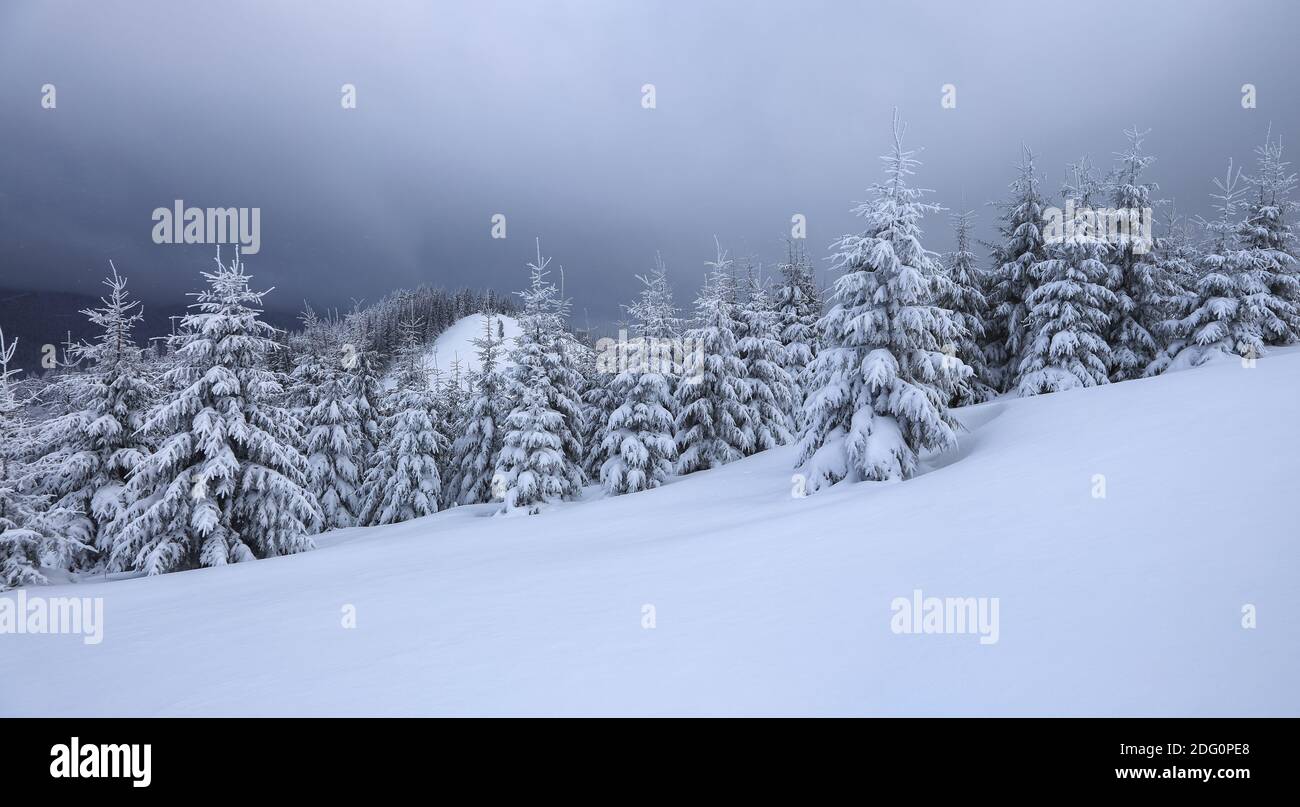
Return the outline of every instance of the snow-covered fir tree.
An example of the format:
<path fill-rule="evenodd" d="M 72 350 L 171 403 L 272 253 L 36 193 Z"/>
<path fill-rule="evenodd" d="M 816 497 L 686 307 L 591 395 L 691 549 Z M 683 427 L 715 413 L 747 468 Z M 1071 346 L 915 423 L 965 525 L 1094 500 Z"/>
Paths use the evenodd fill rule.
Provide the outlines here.
<path fill-rule="evenodd" d="M 894 113 L 892 151 L 884 157 L 887 181 L 871 186 L 871 199 L 854 210 L 865 222 L 864 233 L 840 238 L 832 266 L 842 273 L 834 285 L 832 307 L 819 323 L 824 345 L 810 367 L 811 386 L 805 406 L 805 423 L 797 467 L 808 493 L 841 481 L 909 479 L 916 471 L 921 451 L 949 449 L 956 444 L 957 423 L 947 407 L 960 382 L 973 372 L 957 358 L 944 354 L 943 346 L 958 341 L 962 332 L 952 313 L 935 305 L 935 276 L 941 271 L 934 253 L 922 247 L 919 222 L 926 213 L 941 209 L 922 200 L 926 191 L 909 186 L 908 178 L 920 162 L 902 145 L 903 129 Z"/>
<path fill-rule="evenodd" d="M 497 459 L 502 447 L 507 406 L 500 369 L 500 362 L 505 340 L 503 326 L 499 317 L 488 315 L 483 318 L 484 333 L 473 340 L 479 368 L 472 376 L 472 388 L 468 397 L 463 428 L 454 441 L 451 461 L 452 475 L 449 481 L 453 486 L 457 502 L 463 505 L 483 503 L 493 500 L 493 480 Z"/>
<path fill-rule="evenodd" d="M 370 331 L 360 311 L 355 310 L 345 317 L 343 326 L 344 342 L 342 346 L 343 364 L 350 378 L 352 407 L 356 412 L 359 441 L 359 455 L 362 461 L 360 477 L 363 481 L 383 438 L 381 404 L 383 399 L 379 357 L 374 349 Z"/>
<path fill-rule="evenodd" d="M 1213 204 L 1219 215 L 1215 220 L 1201 222 L 1208 236 L 1207 244 L 1200 258 L 1200 275 L 1193 298 L 1185 315 L 1173 323 L 1172 340 L 1157 356 L 1147 369 L 1147 375 L 1198 366 L 1223 357 L 1253 359 L 1264 355 L 1265 338 L 1262 323 L 1275 317 L 1275 298 L 1259 273 L 1250 251 L 1240 246 L 1239 241 L 1246 189 L 1241 185 L 1241 169 L 1235 169 L 1230 159 L 1225 177 L 1213 180 L 1217 192 L 1212 194 Z"/>
<path fill-rule="evenodd" d="M 1193 237 L 1188 221 L 1171 203 L 1158 218 L 1161 234 L 1156 237 L 1154 259 L 1159 269 L 1168 280 L 1171 292 L 1165 306 L 1166 319 L 1158 336 L 1163 345 L 1167 346 L 1177 335 L 1177 321 L 1189 314 L 1198 297 L 1196 291 L 1201 272 L 1202 256 Z"/>
<path fill-rule="evenodd" d="M 177 363 L 165 379 L 173 392 L 145 418 L 143 429 L 159 438 L 157 449 L 135 465 L 126 488 L 132 504 L 119 516 L 125 523 L 115 536 L 109 559 L 111 568 L 139 570 L 152 574 L 295 553 L 314 547 L 309 535 L 317 529 L 323 516 L 308 488 L 307 464 L 295 445 L 299 426 L 290 412 L 268 403 L 282 395 L 281 387 L 263 363 L 274 346 L 274 328 L 260 319 L 263 292 L 252 291 L 237 248 L 232 262 L 223 265 L 218 251 L 215 271 L 202 273 L 209 287 L 198 294 L 173 343 Z"/>
<path fill-rule="evenodd" d="M 718 245 L 716 259 L 708 264 L 710 272 L 696 300 L 694 324 L 684 335 L 686 343 L 699 347 L 699 355 L 684 366 L 675 393 L 677 411 L 674 426 L 678 456 L 676 467 L 678 473 L 685 474 L 722 465 L 745 456 L 754 445 L 754 428 L 750 409 L 744 404 L 746 368 L 738 353 L 735 332 L 737 328 L 736 284 L 726 252 Z"/>
<path fill-rule="evenodd" d="M 468 399 L 467 383 L 460 359 L 456 357 L 449 362 L 449 368 L 437 397 L 440 429 L 447 437 L 447 449 L 441 454 L 442 508 L 456 507 L 458 492 L 453 453 L 454 439 L 463 433 L 466 423 Z"/>
<path fill-rule="evenodd" d="M 1169 305 L 1177 290 L 1155 258 L 1149 232 L 1144 239 L 1140 225 L 1159 202 L 1155 198 L 1156 184 L 1143 181 L 1144 172 L 1156 158 L 1143 152 L 1141 143 L 1150 130 L 1142 131 L 1135 127 L 1124 132 L 1129 142 L 1127 149 L 1118 155 L 1119 163 L 1109 182 L 1110 203 L 1116 215 L 1128 219 L 1127 234 L 1121 227 L 1108 244 L 1111 288 L 1116 296 L 1107 338 L 1111 353 L 1110 380 L 1117 381 L 1140 377 L 1162 347 Z"/>
<path fill-rule="evenodd" d="M 437 392 L 432 386 L 424 363 L 421 320 L 411 312 L 401 323 L 403 348 L 391 389 L 385 399 L 384 437 L 365 479 L 360 522 L 369 525 L 394 524 L 437 513 L 444 501 L 441 472 L 450 444 L 440 428 Z"/>
<path fill-rule="evenodd" d="M 972 369 L 972 373 L 958 384 L 951 406 L 962 406 L 981 402 L 993 397 L 995 391 L 988 382 L 988 371 L 980 344 L 984 336 L 984 329 L 989 310 L 983 291 L 985 280 L 976 263 L 976 258 L 971 249 L 971 235 L 973 212 L 965 211 L 951 217 L 954 225 L 956 243 L 954 251 L 948 255 L 943 272 L 935 278 L 936 305 L 952 312 L 955 321 L 961 330 L 961 335 L 957 342 L 951 345 L 951 353 Z"/>
<path fill-rule="evenodd" d="M 602 427 L 603 420 L 592 422 L 596 409 L 587 405 L 588 400 L 600 400 L 592 389 L 596 383 L 597 355 L 595 348 L 587 342 L 586 330 L 581 337 L 564 328 L 559 335 L 561 370 L 556 379 L 570 379 L 572 398 L 581 404 L 568 418 L 579 438 L 580 452 L 578 456 L 584 484 L 594 480 L 598 477 L 598 469 L 593 468 L 589 474 L 589 453 L 594 450 L 593 434 Z M 616 404 L 611 394 L 606 400 L 598 402 L 606 417 Z M 605 382 L 612 385 L 612 376 Z"/>
<path fill-rule="evenodd" d="M 581 395 L 584 427 L 583 442 L 583 472 L 586 479 L 599 479 L 602 460 L 600 448 L 605 438 L 609 417 L 621 402 L 613 386 L 618 371 L 612 366 L 617 362 L 609 362 L 614 372 L 607 372 L 604 366 L 609 357 L 604 355 L 599 363 L 593 355 L 593 360 L 581 366 L 583 381 Z M 604 349 L 621 353 L 626 350 L 626 345 L 616 341 L 614 346 Z M 627 331 L 620 327 L 620 340 Z"/>
<path fill-rule="evenodd" d="M 751 272 L 746 281 L 749 287 L 747 298 L 737 313 L 740 335 L 736 344 L 737 354 L 746 369 L 742 399 L 750 413 L 752 440 L 747 452 L 754 453 L 787 444 L 792 438 L 791 430 L 794 426 L 794 407 L 797 396 L 795 383 L 786 368 L 788 359 L 780 337 L 779 314 L 772 306 L 763 283 Z"/>
<path fill-rule="evenodd" d="M 1108 383 L 1111 355 L 1106 336 L 1117 299 L 1107 284 L 1111 274 L 1106 263 L 1107 245 L 1085 214 L 1064 222 L 1064 234 L 1047 245 L 1047 257 L 1030 267 L 1034 286 L 1026 300 L 1028 339 L 1018 374 L 1018 392 L 1022 397 Z"/>
<path fill-rule="evenodd" d="M 111 526 L 121 512 L 123 491 L 128 474 L 149 451 L 138 433 L 153 398 L 143 358 L 133 338 L 133 329 L 143 318 L 138 301 L 131 300 L 126 281 L 114 268 L 106 281 L 109 293 L 101 299 L 101 307 L 81 311 L 99 331 L 93 342 L 70 346 L 69 356 L 82 370 L 56 376 L 55 384 L 65 389 L 69 410 L 42 423 L 38 438 L 42 456 L 32 471 L 36 492 L 47 497 L 54 508 L 68 515 L 53 527 L 77 544 L 95 548 L 61 560 L 60 566 L 77 569 L 94 567 L 100 555 L 111 547 Z"/>
<path fill-rule="evenodd" d="M 357 387 L 354 375 L 355 351 L 341 342 L 338 323 L 316 321 L 308 335 L 314 347 L 303 355 L 302 363 L 295 370 L 295 380 L 301 382 L 311 378 L 312 391 L 305 397 L 308 404 L 301 415 L 309 476 L 309 488 L 318 502 L 324 516 L 323 529 L 341 528 L 355 526 L 361 503 L 361 486 L 366 463 L 365 444 L 361 432 L 362 419 L 356 407 Z M 297 370 L 305 370 L 300 377 Z"/>
<path fill-rule="evenodd" d="M 49 582 L 41 570 L 42 560 L 49 555 L 64 557 L 89 548 L 61 536 L 55 525 L 67 522 L 72 515 L 61 508 L 48 508 L 48 497 L 31 492 L 25 482 L 28 471 L 27 462 L 39 452 L 26 411 L 26 403 L 20 400 L 13 379 L 21 371 L 11 365 L 18 341 L 7 342 L 0 329 L 0 590 Z"/>
<path fill-rule="evenodd" d="M 681 344 L 683 324 L 674 301 L 672 289 L 662 257 L 656 253 L 654 266 L 647 275 L 637 277 L 644 287 L 638 300 L 628 311 L 634 321 L 641 323 L 641 335 L 652 342 L 660 353 L 660 372 L 664 377 L 670 393 L 668 408 L 675 419 L 676 413 L 676 401 L 675 392 L 682 370 L 678 348 Z"/>
<path fill-rule="evenodd" d="M 665 298 L 666 285 L 662 274 L 653 274 L 649 277 L 640 277 L 643 287 L 638 301 L 626 309 L 631 317 L 634 336 L 610 388 L 617 405 L 606 419 L 597 451 L 599 479 L 609 493 L 622 494 L 659 487 L 672 472 L 677 452 L 673 435 L 672 394 L 668 379 L 676 370 L 673 359 L 651 351 L 657 345 L 650 333 L 668 333 L 673 317 L 670 296 Z"/>
<path fill-rule="evenodd" d="M 445 392 L 447 381 L 447 374 L 441 369 L 435 347 L 430 356 L 431 360 L 424 369 L 428 387 L 432 393 L 435 409 L 435 423 L 443 424 L 447 415 Z M 417 345 L 417 355 L 421 353 Z M 424 362 L 422 355 L 419 361 Z"/>
<path fill-rule="evenodd" d="M 634 320 L 639 323 L 639 334 L 653 339 L 670 340 L 679 337 L 683 326 L 674 302 L 673 295 L 666 267 L 660 255 L 656 253 L 654 266 L 646 276 L 636 276 L 644 287 L 637 302 L 627 310 Z"/>
<path fill-rule="evenodd" d="M 549 258 L 542 258 L 539 244 L 536 261 L 529 264 L 531 286 L 521 293 L 523 311 L 519 318 L 520 332 L 511 355 L 513 366 L 507 374 L 506 393 L 513 406 L 505 421 L 505 432 L 492 485 L 503 495 L 505 512 L 539 513 L 547 503 L 576 497 L 583 483 L 582 407 L 579 390 L 582 382 L 571 355 L 564 326 L 569 304 L 547 278 Z"/>
<path fill-rule="evenodd" d="M 278 350 L 277 354 L 290 353 L 288 373 L 289 383 L 286 397 L 296 416 L 302 419 L 315 404 L 324 374 L 324 366 L 329 359 L 328 333 L 315 311 L 308 305 L 298 317 L 302 327 L 299 332 L 291 335 L 288 341 L 288 351 Z"/>
<path fill-rule="evenodd" d="M 1295 237 L 1289 220 L 1296 206 L 1291 196 L 1297 184 L 1297 175 L 1290 170 L 1290 163 L 1284 159 L 1281 138 L 1272 139 L 1270 127 L 1263 145 L 1256 149 L 1256 173 L 1246 178 L 1251 190 L 1247 196 L 1245 220 L 1240 224 L 1240 246 L 1250 252 L 1254 275 L 1267 289 L 1272 299 L 1260 301 L 1267 311 L 1260 320 L 1264 335 L 1269 345 L 1288 345 L 1300 340 L 1300 263 L 1297 259 Z"/>
<path fill-rule="evenodd" d="M 1028 309 L 1025 301 L 1033 289 L 1032 266 L 1045 258 L 1045 247 L 1042 225 L 1047 203 L 1039 190 L 1040 179 L 1035 172 L 1034 155 L 1027 147 L 1022 147 L 1022 158 L 1017 167 L 1018 177 L 1010 184 L 1010 197 L 997 205 L 1002 211 L 998 229 L 1001 241 L 992 247 L 992 270 L 987 276 L 986 299 L 992 312 L 986 324 L 983 346 L 989 384 L 998 390 L 1005 392 L 1015 387 L 1018 380 L 1016 376 L 1028 336 L 1026 324 Z"/>
<path fill-rule="evenodd" d="M 444 412 L 446 431 L 450 434 L 459 434 L 462 428 L 467 402 L 467 381 L 461 360 L 457 357 L 449 361 L 449 370 L 442 386 L 441 407 Z"/>
<path fill-rule="evenodd" d="M 796 429 L 801 428 L 802 409 L 806 385 L 805 370 L 816 355 L 818 343 L 817 323 L 822 315 L 822 304 L 813 268 L 802 245 L 790 240 L 788 246 L 787 260 L 780 266 L 781 280 L 775 291 L 773 305 L 778 315 L 779 336 L 786 355 L 785 369 L 794 383 L 795 399 L 793 403 Z"/>
<path fill-rule="evenodd" d="M 623 402 L 610 414 L 597 455 L 603 458 L 599 471 L 599 479 L 607 491 L 614 494 L 630 493 L 658 487 L 671 475 L 677 452 L 673 434 L 673 421 L 669 408 L 672 396 L 668 391 L 665 375 L 652 371 L 638 372 L 629 368 L 614 378 L 614 391 Z"/>

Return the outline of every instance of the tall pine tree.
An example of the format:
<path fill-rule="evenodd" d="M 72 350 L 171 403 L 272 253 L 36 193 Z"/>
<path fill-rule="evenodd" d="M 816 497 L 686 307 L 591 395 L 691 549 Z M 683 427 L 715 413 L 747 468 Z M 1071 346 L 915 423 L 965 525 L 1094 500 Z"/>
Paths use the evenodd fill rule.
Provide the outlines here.
<path fill-rule="evenodd" d="M 581 380 L 571 357 L 564 327 L 568 304 L 547 277 L 549 260 L 542 257 L 539 244 L 536 261 L 529 264 L 530 288 L 519 293 L 525 306 L 519 320 L 521 331 L 512 354 L 513 365 L 507 377 L 507 393 L 513 407 L 506 419 L 503 446 L 498 458 L 494 487 L 503 492 L 505 512 L 539 513 L 547 503 L 576 497 L 583 483 L 583 424 L 579 391 Z"/>
<path fill-rule="evenodd" d="M 699 355 L 685 366 L 675 392 L 677 411 L 674 427 L 678 453 L 677 472 L 683 474 L 719 466 L 743 457 L 754 445 L 754 429 L 749 408 L 744 404 L 746 368 L 737 351 L 735 332 L 737 328 L 735 279 L 731 272 L 732 262 L 718 245 L 716 259 L 708 264 L 710 273 L 696 301 L 695 323 L 685 334 L 686 342 L 700 347 Z"/>
<path fill-rule="evenodd" d="M 754 453 L 787 444 L 792 438 L 796 394 L 795 383 L 786 369 L 788 358 L 780 338 L 779 315 L 772 307 L 763 284 L 751 273 L 747 279 L 749 290 L 746 301 L 738 310 L 741 335 L 737 342 L 737 353 L 745 367 L 744 402 L 750 411 L 753 439 L 748 453 Z"/>
<path fill-rule="evenodd" d="M 1129 141 L 1128 149 L 1118 155 L 1119 164 L 1110 181 L 1110 201 L 1115 215 L 1128 220 L 1128 233 L 1121 231 L 1109 245 L 1110 280 L 1115 299 L 1107 340 L 1111 351 L 1110 380 L 1119 381 L 1140 377 L 1162 347 L 1161 335 L 1165 330 L 1166 312 L 1177 290 L 1151 251 L 1150 234 L 1141 235 L 1139 225 L 1158 202 L 1154 197 L 1158 185 L 1142 181 L 1145 170 L 1156 158 L 1142 152 L 1143 139 L 1149 132 L 1134 128 L 1123 132 Z"/>
<path fill-rule="evenodd" d="M 441 470 L 448 447 L 448 440 L 439 427 L 437 392 L 431 387 L 429 376 L 424 364 L 421 320 L 411 312 L 401 323 L 403 350 L 392 387 L 385 399 L 384 438 L 365 479 L 360 520 L 367 525 L 394 524 L 438 513 L 443 501 Z"/>
<path fill-rule="evenodd" d="M 21 371 L 10 366 L 18 341 L 7 342 L 0 329 L 0 590 L 49 582 L 41 570 L 42 559 L 51 553 L 65 557 L 88 548 L 60 535 L 57 524 L 67 522 L 72 514 L 61 508 L 48 508 L 48 497 L 30 492 L 26 483 L 28 461 L 37 450 L 24 402 L 20 400 L 13 378 Z"/>
<path fill-rule="evenodd" d="M 1246 179 L 1251 188 L 1246 207 L 1246 216 L 1239 229 L 1241 247 L 1250 252 L 1253 275 L 1267 288 L 1269 299 L 1260 301 L 1267 310 L 1261 318 L 1261 327 L 1269 345 L 1288 345 L 1300 340 L 1300 264 L 1297 260 L 1294 234 L 1289 220 L 1295 205 L 1291 195 L 1297 184 L 1297 175 L 1289 170 L 1290 163 L 1283 159 L 1283 150 L 1280 137 L 1274 140 L 1269 129 L 1263 145 L 1256 149 L 1257 161 L 1256 173 Z"/>
<path fill-rule="evenodd" d="M 149 451 L 139 434 L 153 395 L 141 351 L 136 345 L 131 331 L 143 318 L 138 302 L 130 299 L 126 281 L 114 268 L 105 282 L 110 293 L 101 299 L 102 306 L 81 311 L 100 332 L 92 343 L 73 346 L 69 354 L 85 371 L 65 374 L 62 385 L 73 390 L 68 394 L 71 410 L 42 424 L 40 439 L 43 456 L 36 472 L 37 490 L 70 516 L 56 527 L 62 535 L 98 550 L 65 559 L 72 568 L 90 568 L 112 546 L 111 526 L 120 514 L 126 477 Z"/>
<path fill-rule="evenodd" d="M 112 568 L 139 570 L 151 574 L 294 553 L 314 547 L 310 536 L 322 521 L 321 510 L 309 490 L 306 462 L 295 446 L 297 424 L 290 413 L 271 404 L 283 391 L 264 363 L 276 346 L 272 339 L 275 329 L 260 319 L 263 292 L 252 291 L 237 248 L 231 264 L 222 264 L 218 250 L 216 271 L 202 273 L 209 287 L 198 294 L 173 341 L 176 363 L 165 380 L 173 392 L 146 417 L 143 429 L 159 437 L 158 449 L 135 465 L 126 488 L 133 504 L 123 512 L 124 526 L 116 533 L 109 560 Z"/>
<path fill-rule="evenodd" d="M 672 396 L 667 375 L 673 371 L 672 360 L 651 355 L 651 331 L 663 333 L 671 316 L 671 299 L 665 301 L 660 276 L 640 279 L 644 286 L 637 302 L 628 307 L 635 335 L 628 354 L 628 360 L 613 379 L 612 393 L 617 405 L 607 418 L 597 452 L 600 481 L 610 493 L 621 494 L 659 487 L 672 472 L 677 449 L 673 436 Z"/>
<path fill-rule="evenodd" d="M 1046 257 L 1042 225 L 1046 201 L 1039 191 L 1040 180 L 1035 171 L 1034 154 L 1022 145 L 1022 159 L 1017 167 L 1018 177 L 1010 184 L 1011 198 L 998 204 L 1002 211 L 999 231 L 1001 242 L 992 246 L 993 269 L 987 277 L 986 298 L 991 310 L 991 316 L 986 326 L 983 346 L 989 383 L 996 389 L 1005 392 L 1015 387 L 1024 349 L 1028 338 L 1027 319 L 1029 310 L 1026 301 L 1033 288 L 1032 267 Z"/>
<path fill-rule="evenodd" d="M 908 178 L 919 163 L 902 145 L 903 129 L 894 113 L 892 151 L 884 157 L 887 181 L 871 186 L 871 199 L 854 210 L 865 221 L 865 232 L 840 239 L 833 264 L 841 273 L 835 284 L 832 308 L 819 323 L 825 343 L 810 368 L 813 383 L 805 405 L 806 426 L 801 440 L 798 466 L 809 492 L 842 481 L 907 479 L 916 472 L 921 451 L 953 448 L 958 426 L 947 407 L 958 385 L 972 370 L 941 349 L 959 339 L 962 331 L 950 312 L 935 305 L 935 278 L 940 270 L 935 254 L 921 246 L 920 218 L 940 207 L 921 201 L 926 191 L 908 186 Z"/>
<path fill-rule="evenodd" d="M 961 336 L 951 347 L 951 354 L 971 368 L 973 372 L 960 382 L 951 403 L 956 407 L 982 402 L 997 394 L 988 382 L 988 372 L 983 352 L 980 347 L 989 310 L 983 291 L 985 281 L 971 249 L 971 228 L 972 212 L 967 211 L 951 216 L 954 225 L 957 248 L 948 256 L 943 272 L 935 280 L 938 306 L 952 312 L 954 319 L 961 331 Z"/>
<path fill-rule="evenodd" d="M 1107 246 L 1085 214 L 1065 222 L 1063 236 L 1047 245 L 1047 257 L 1030 267 L 1034 286 L 1026 300 L 1029 338 L 1019 370 L 1018 392 L 1022 397 L 1108 383 L 1112 357 L 1106 336 L 1117 298 L 1108 286 Z"/>
<path fill-rule="evenodd" d="M 362 419 L 356 405 L 355 350 L 340 341 L 340 329 L 337 322 L 320 322 L 315 327 L 313 336 L 318 348 L 307 355 L 304 361 L 315 363 L 307 377 L 313 378 L 314 389 L 309 397 L 310 404 L 301 415 L 305 432 L 304 442 L 309 474 L 309 487 L 319 503 L 324 516 L 323 529 L 355 526 L 361 504 L 360 491 L 366 462 L 365 445 L 361 431 Z"/>
<path fill-rule="evenodd" d="M 490 502 L 493 498 L 492 483 L 498 456 L 502 448 L 505 420 L 507 414 L 500 370 L 500 359 L 505 339 L 501 319 L 487 314 L 483 319 L 484 333 L 473 341 L 477 354 L 479 368 L 472 378 L 472 389 L 468 398 L 464 427 L 455 440 L 452 451 L 452 480 L 458 503 L 463 505 Z"/>
<path fill-rule="evenodd" d="M 1239 236 L 1246 189 L 1241 185 L 1241 169 L 1234 170 L 1231 159 L 1225 177 L 1213 179 L 1217 193 L 1211 194 L 1218 214 L 1217 220 L 1201 222 L 1208 235 L 1207 245 L 1200 259 L 1200 277 L 1187 313 L 1173 324 L 1172 339 L 1146 370 L 1149 375 L 1201 365 L 1213 360 L 1228 357 L 1250 360 L 1263 355 L 1265 342 L 1263 322 L 1276 321 L 1276 301 L 1252 259 L 1251 251 L 1240 246 Z"/>
<path fill-rule="evenodd" d="M 822 314 L 822 304 L 813 269 L 802 246 L 791 240 L 789 244 L 787 258 L 781 267 L 781 281 L 775 292 L 773 304 L 778 316 L 777 322 L 780 340 L 785 351 L 786 360 L 785 367 L 794 384 L 795 399 L 793 403 L 796 429 L 801 427 L 802 410 L 806 384 L 805 371 L 816 354 L 819 341 L 817 323 Z"/>

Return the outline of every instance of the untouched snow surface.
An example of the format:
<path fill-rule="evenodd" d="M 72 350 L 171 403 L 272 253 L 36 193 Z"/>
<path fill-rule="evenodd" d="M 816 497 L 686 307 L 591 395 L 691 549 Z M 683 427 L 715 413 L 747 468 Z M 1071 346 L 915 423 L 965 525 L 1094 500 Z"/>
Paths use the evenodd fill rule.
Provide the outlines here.
<path fill-rule="evenodd" d="M 931 463 L 927 473 L 906 483 L 842 485 L 807 498 L 791 497 L 793 449 L 776 450 L 645 493 L 607 499 L 591 488 L 586 499 L 534 517 L 488 517 L 491 507 L 461 508 L 395 527 L 344 530 L 321 537 L 318 552 L 152 578 L 31 589 L 29 595 L 104 597 L 103 643 L 88 646 L 77 636 L 0 635 L 0 715 L 593 714 L 1160 715 L 1300 715 L 1300 526 L 1300 351 L 1273 353 L 1248 371 L 1229 361 L 1160 378 L 1022 400 L 1007 399 L 960 411 L 969 429 L 958 451 Z M 983 646 L 974 635 L 895 635 L 890 602 L 916 589 L 931 597 L 999 597 L 999 641 Z M 1258 628 L 1241 627 L 1245 604 L 1257 608 Z M 645 604 L 655 606 L 655 628 L 642 628 Z M 355 606 L 356 627 L 340 626 L 346 605 Z M 1105 475 L 1105 498 L 1093 498 L 1096 474 Z"/>

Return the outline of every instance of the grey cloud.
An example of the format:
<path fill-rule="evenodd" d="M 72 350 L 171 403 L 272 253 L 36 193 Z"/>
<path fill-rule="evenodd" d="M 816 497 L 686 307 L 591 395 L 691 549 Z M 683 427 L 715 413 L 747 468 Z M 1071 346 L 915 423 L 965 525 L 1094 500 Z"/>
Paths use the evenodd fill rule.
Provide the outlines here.
<path fill-rule="evenodd" d="M 1127 126 L 1152 128 L 1153 178 L 1189 213 L 1206 210 L 1209 181 L 1231 156 L 1245 163 L 1269 123 L 1286 137 L 1300 136 L 1293 37 L 1300 13 L 1293 3 L 1099 2 L 1083 6 L 1037 3 L 405 3 L 101 3 L 4 3 L 0 12 L 0 286 L 97 292 L 103 268 L 112 257 L 145 297 L 179 300 L 211 260 L 207 248 L 153 245 L 149 212 L 178 198 L 198 206 L 261 206 L 264 248 L 248 267 L 287 306 L 305 297 L 324 305 L 380 296 L 394 286 L 426 283 L 517 288 L 536 236 L 564 270 L 578 312 L 602 323 L 616 318 L 658 249 L 665 257 L 685 305 L 701 277 L 716 234 L 734 253 L 776 260 L 793 212 L 807 214 L 813 255 L 855 224 L 848 210 L 878 174 L 892 107 L 899 106 L 925 163 L 916 179 L 950 208 L 1001 196 L 1022 140 L 1038 151 L 1048 191 L 1056 192 L 1067 162 L 1085 152 L 1107 166 Z M 927 221 L 931 249 L 950 246 L 946 219 Z M 38 87 L 48 81 L 58 86 L 58 109 L 41 110 Z M 358 109 L 341 110 L 338 89 L 346 82 L 358 86 Z M 489 239 L 489 217 L 507 214 L 509 239 Z M 1258 85 L 1259 109 L 1241 110 L 1240 85 Z M 940 86 L 957 85 L 958 109 L 940 109 Z M 641 109 L 639 88 L 656 84 L 657 109 Z M 980 209 L 982 235 L 991 233 L 993 211 Z"/>

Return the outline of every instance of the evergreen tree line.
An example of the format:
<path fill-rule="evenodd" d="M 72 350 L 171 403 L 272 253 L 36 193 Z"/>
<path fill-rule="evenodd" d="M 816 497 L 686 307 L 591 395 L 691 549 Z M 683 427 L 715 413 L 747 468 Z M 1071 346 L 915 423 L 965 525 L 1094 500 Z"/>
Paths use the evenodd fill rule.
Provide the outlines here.
<path fill-rule="evenodd" d="M 539 246 L 517 303 L 488 295 L 427 289 L 398 293 L 342 316 L 304 311 L 300 331 L 281 335 L 259 318 L 263 293 L 253 291 L 240 257 L 216 264 L 164 353 L 148 356 L 131 337 L 140 312 L 114 268 L 102 306 L 85 312 L 101 335 L 71 349 L 77 370 L 55 374 L 33 389 L 19 388 L 0 334 L 0 588 L 43 582 L 43 568 L 153 574 L 293 553 L 313 547 L 312 535 L 331 528 L 399 523 L 455 506 L 492 503 L 503 514 L 536 513 L 598 482 L 610 496 L 638 492 L 781 445 L 795 444 L 798 488 L 807 494 L 842 481 L 908 479 L 927 455 L 954 447 L 960 427 L 950 409 L 1005 394 L 1034 395 L 1135 379 L 1226 357 L 1251 360 L 1300 338 L 1300 280 L 1290 223 L 1296 179 L 1271 135 L 1258 150 L 1254 174 L 1232 168 L 1214 183 L 1214 219 L 1188 222 L 1170 212 L 1150 244 L 1101 232 L 1081 218 L 1056 238 L 1044 227 L 1049 202 L 1027 148 L 999 211 L 998 235 L 984 267 L 974 251 L 972 213 L 953 215 L 957 248 L 943 257 L 923 247 L 922 218 L 943 210 L 910 182 L 919 165 L 896 116 L 883 178 L 856 209 L 863 228 L 834 242 L 830 263 L 836 278 L 824 305 L 810 258 L 796 241 L 770 279 L 751 261 L 735 261 L 719 246 L 689 316 L 679 311 L 661 260 L 639 278 L 641 293 L 625 308 L 631 340 L 699 346 L 691 361 L 612 364 L 567 329 L 569 312 Z M 1103 175 L 1085 158 L 1070 166 L 1060 196 L 1077 210 L 1161 208 L 1139 131 L 1132 130 L 1113 170 Z M 485 312 L 474 371 L 428 369 L 425 346 L 440 330 L 473 311 Z M 507 341 L 501 317 L 515 315 L 520 336 Z"/>
<path fill-rule="evenodd" d="M 1253 174 L 1245 175 L 1230 162 L 1225 177 L 1213 180 L 1213 218 L 1188 222 L 1157 196 L 1159 186 L 1147 177 L 1155 158 L 1143 151 L 1144 132 L 1132 128 L 1112 170 L 1102 174 L 1086 156 L 1068 167 L 1055 214 L 1072 217 L 1056 233 L 1032 152 L 1025 148 L 1006 199 L 997 203 L 998 227 L 988 269 L 981 268 L 971 246 L 971 212 L 955 215 L 956 249 L 943 260 L 921 246 L 920 218 L 939 209 L 908 181 L 919 163 L 902 144 L 903 129 L 895 117 L 893 150 L 885 157 L 886 181 L 871 187 L 871 199 L 857 209 L 866 229 L 837 242 L 832 261 L 839 272 L 826 314 L 817 322 L 818 352 L 807 371 L 798 467 L 803 489 L 810 492 L 842 480 L 903 480 L 915 474 L 922 455 L 954 446 L 957 428 L 948 407 L 976 403 L 1006 393 L 1029 396 L 1136 379 L 1226 358 L 1249 366 L 1269 348 L 1300 341 L 1300 273 L 1291 221 L 1297 180 L 1271 131 L 1257 150 Z M 1136 227 L 1104 229 L 1094 214 L 1102 209 L 1135 219 L 1142 210 L 1162 211 L 1161 226 L 1146 234 Z"/>

